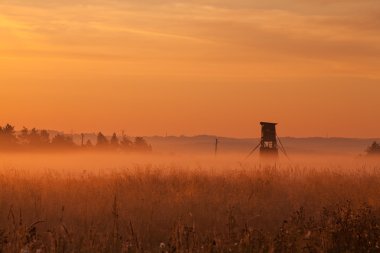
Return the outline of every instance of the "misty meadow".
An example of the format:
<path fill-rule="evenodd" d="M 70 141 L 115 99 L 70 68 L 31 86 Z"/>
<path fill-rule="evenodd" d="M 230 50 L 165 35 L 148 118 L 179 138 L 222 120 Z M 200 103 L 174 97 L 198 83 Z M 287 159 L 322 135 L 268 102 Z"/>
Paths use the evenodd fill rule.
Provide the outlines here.
<path fill-rule="evenodd" d="M 238 164 L 236 156 L 228 161 L 208 157 L 178 158 L 157 156 L 125 158 L 125 155 L 98 154 L 76 155 L 23 155 L 17 154 L 12 157 L 0 157 L 4 162 L 0 171 L 0 246 L 1 252 L 181 252 L 375 252 L 379 251 L 380 225 L 380 204 L 378 196 L 380 181 L 380 168 L 376 164 L 341 166 L 332 160 L 316 166 L 290 165 L 285 163 L 265 164 L 250 161 Z M 17 158 L 29 162 L 16 163 Z M 91 159 L 100 163 L 90 163 Z"/>
<path fill-rule="evenodd" d="M 380 0 L 123 0 L 1 0 L 0 5 L 0 253 L 305 253 L 370 253 L 380 252 L 380 91 Z"/>

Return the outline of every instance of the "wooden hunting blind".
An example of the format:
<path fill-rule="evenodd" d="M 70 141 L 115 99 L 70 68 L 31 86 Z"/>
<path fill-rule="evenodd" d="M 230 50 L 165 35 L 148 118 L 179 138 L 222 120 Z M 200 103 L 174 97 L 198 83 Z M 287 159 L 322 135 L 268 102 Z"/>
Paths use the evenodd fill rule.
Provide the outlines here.
<path fill-rule="evenodd" d="M 261 137 L 260 141 L 255 148 L 254 147 L 248 155 L 247 158 L 251 156 L 255 151 L 259 149 L 260 151 L 260 155 L 263 157 L 267 157 L 271 159 L 277 159 L 279 154 L 279 150 L 290 160 L 280 138 L 277 136 L 276 127 L 277 123 L 264 122 L 260 122 L 261 128 Z"/>
<path fill-rule="evenodd" d="M 261 128 L 260 154 L 263 155 L 272 155 L 277 156 L 278 154 L 277 135 L 276 131 L 276 127 L 277 123 L 264 122 L 260 122 Z"/>

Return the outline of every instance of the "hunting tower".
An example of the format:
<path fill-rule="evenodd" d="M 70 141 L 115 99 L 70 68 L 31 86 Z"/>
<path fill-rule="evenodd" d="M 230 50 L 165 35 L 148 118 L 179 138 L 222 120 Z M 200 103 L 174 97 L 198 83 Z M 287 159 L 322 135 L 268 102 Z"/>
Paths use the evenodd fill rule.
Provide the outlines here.
<path fill-rule="evenodd" d="M 276 127 L 277 123 L 261 122 L 260 121 L 261 128 L 261 132 L 260 151 L 260 155 L 267 156 L 278 156 L 278 149 L 277 140 Z"/>

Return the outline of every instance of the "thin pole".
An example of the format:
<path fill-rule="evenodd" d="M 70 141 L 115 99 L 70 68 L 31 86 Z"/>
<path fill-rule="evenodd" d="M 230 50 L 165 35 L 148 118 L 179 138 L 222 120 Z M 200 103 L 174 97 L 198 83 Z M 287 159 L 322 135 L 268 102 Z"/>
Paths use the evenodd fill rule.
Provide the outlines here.
<path fill-rule="evenodd" d="M 83 148 L 84 145 L 84 135 L 82 132 L 81 137 L 81 144 Z"/>
<path fill-rule="evenodd" d="M 215 141 L 215 157 L 217 155 L 218 149 L 218 141 L 219 143 L 218 138 L 216 138 Z"/>

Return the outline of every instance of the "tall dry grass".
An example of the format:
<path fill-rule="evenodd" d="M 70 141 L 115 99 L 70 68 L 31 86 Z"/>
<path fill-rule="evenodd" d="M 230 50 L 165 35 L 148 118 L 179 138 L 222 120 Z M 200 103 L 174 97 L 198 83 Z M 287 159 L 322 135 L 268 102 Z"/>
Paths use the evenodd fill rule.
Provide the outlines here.
<path fill-rule="evenodd" d="M 20 168 L 3 168 L 0 173 L 0 252 L 201 252 L 380 252 L 380 168 L 375 166 L 335 167 L 313 167 L 248 164 L 241 164 L 231 168 L 220 170 L 216 167 L 165 165 L 161 164 L 95 171 L 78 171 L 74 174 L 60 170 L 47 169 L 36 172 Z"/>

